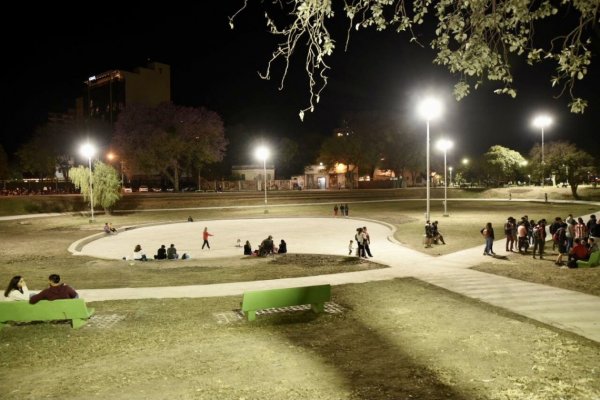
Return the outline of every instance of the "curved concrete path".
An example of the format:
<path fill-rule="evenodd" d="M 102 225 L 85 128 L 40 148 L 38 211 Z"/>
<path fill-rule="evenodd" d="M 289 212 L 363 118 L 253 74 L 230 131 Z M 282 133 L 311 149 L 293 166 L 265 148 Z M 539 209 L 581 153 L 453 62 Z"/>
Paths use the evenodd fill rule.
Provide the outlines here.
<path fill-rule="evenodd" d="M 434 257 L 405 247 L 393 240 L 393 227 L 380 222 L 340 217 L 334 218 L 287 218 L 204 221 L 176 223 L 131 229 L 113 236 L 105 236 L 87 243 L 85 239 L 71 246 L 70 251 L 95 257 L 119 259 L 130 254 L 134 245 L 140 243 L 150 255 L 162 244 L 175 243 L 180 253 L 189 252 L 196 258 L 201 257 L 214 258 L 241 255 L 241 249 L 235 246 L 237 239 L 250 241 L 254 247 L 270 233 L 277 244 L 282 237 L 287 241 L 289 253 L 298 253 L 347 255 L 347 246 L 357 227 L 367 225 L 371 236 L 371 248 L 377 262 L 390 266 L 386 269 L 286 279 L 218 284 L 169 287 L 101 289 L 79 290 L 81 296 L 89 301 L 155 298 L 208 297 L 241 295 L 244 291 L 305 285 L 326 284 L 336 285 L 390 279 L 398 277 L 413 277 L 471 298 L 475 298 L 485 302 L 600 342 L 600 297 L 513 279 L 468 269 L 482 261 L 481 246 L 440 257 Z M 201 250 L 203 229 L 206 225 L 214 236 L 210 238 L 211 250 Z"/>

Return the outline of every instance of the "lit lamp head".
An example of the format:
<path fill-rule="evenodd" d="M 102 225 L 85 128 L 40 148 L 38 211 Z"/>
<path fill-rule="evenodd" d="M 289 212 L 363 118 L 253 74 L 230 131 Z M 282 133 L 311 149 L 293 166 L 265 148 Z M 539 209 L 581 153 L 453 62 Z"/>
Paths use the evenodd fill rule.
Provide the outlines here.
<path fill-rule="evenodd" d="M 453 142 L 449 140 L 445 139 L 442 139 L 437 142 L 437 148 L 440 150 L 445 152 L 449 150 L 453 147 Z"/>
<path fill-rule="evenodd" d="M 96 150 L 95 149 L 93 145 L 89 143 L 85 143 L 87 144 L 82 145 L 80 150 L 82 155 L 86 157 L 86 158 L 90 158 L 94 156 Z"/>
<path fill-rule="evenodd" d="M 463 158 L 462 160 L 462 164 L 466 166 L 467 165 L 469 164 L 469 159 L 467 158 Z"/>
<path fill-rule="evenodd" d="M 259 146 L 261 147 L 258 147 L 255 154 L 258 159 L 265 161 L 269 156 L 269 149 L 263 146 Z"/>
<path fill-rule="evenodd" d="M 536 117 L 535 117 L 533 121 L 533 124 L 535 127 L 543 129 L 548 126 L 552 124 L 552 118 L 547 115 L 540 115 Z"/>
<path fill-rule="evenodd" d="M 115 155 L 111 152 L 107 154 L 108 161 L 109 160 L 111 161 L 115 159 Z"/>
<path fill-rule="evenodd" d="M 453 171 L 453 167 L 451 166 L 449 166 L 448 169 L 451 173 Z"/>
<path fill-rule="evenodd" d="M 440 101 L 434 98 L 426 98 L 419 103 L 418 108 L 418 112 L 420 116 L 424 119 L 428 121 L 434 119 L 438 117 L 442 114 L 442 105 Z"/>

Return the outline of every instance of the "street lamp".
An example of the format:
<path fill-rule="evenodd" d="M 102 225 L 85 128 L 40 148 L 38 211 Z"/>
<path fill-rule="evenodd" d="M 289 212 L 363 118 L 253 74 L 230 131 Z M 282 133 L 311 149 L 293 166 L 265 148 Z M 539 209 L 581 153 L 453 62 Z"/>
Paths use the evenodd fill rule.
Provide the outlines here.
<path fill-rule="evenodd" d="M 92 146 L 89 142 L 83 145 L 82 145 L 80 150 L 82 155 L 88 158 L 89 167 L 90 173 L 90 200 L 91 216 L 90 223 L 94 221 L 94 214 L 93 191 L 93 180 L 91 160 L 92 156 L 94 155 L 96 150 L 93 145 Z"/>
<path fill-rule="evenodd" d="M 420 116 L 426 120 L 427 133 L 426 140 L 426 167 L 427 171 L 426 192 L 426 215 L 425 215 L 427 222 L 430 218 L 430 181 L 431 177 L 430 168 L 430 159 L 429 155 L 430 151 L 430 120 L 434 119 L 440 116 L 442 112 L 442 106 L 438 99 L 432 98 L 426 98 L 418 105 L 418 112 Z"/>
<path fill-rule="evenodd" d="M 453 142 L 449 140 L 445 139 L 438 140 L 437 146 L 439 150 L 443 151 L 444 155 L 444 216 L 449 216 L 447 210 L 447 166 L 446 168 L 447 162 L 447 151 L 453 147 Z"/>
<path fill-rule="evenodd" d="M 451 166 L 448 167 L 450 177 L 449 178 L 449 185 L 452 186 L 452 175 L 453 167 Z"/>
<path fill-rule="evenodd" d="M 545 171 L 544 148 L 544 129 L 552 123 L 552 118 L 547 115 L 540 115 L 535 117 L 533 121 L 533 125 L 538 128 L 541 128 L 541 149 L 542 179 L 542 187 L 544 187 L 545 179 L 545 174 L 544 169 Z"/>
<path fill-rule="evenodd" d="M 264 214 L 268 213 L 267 204 L 267 186 L 266 165 L 266 160 L 269 155 L 269 149 L 263 146 L 261 146 L 257 148 L 256 152 L 256 156 L 258 159 L 262 159 L 263 163 L 264 175 L 264 199 L 265 207 Z"/>

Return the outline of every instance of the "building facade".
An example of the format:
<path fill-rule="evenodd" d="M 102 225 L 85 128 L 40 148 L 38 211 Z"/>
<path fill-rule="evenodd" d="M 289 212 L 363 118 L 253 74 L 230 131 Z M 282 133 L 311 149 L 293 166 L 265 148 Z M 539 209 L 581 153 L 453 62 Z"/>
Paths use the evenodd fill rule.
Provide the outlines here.
<path fill-rule="evenodd" d="M 117 115 L 129 104 L 142 104 L 150 106 L 155 106 L 163 102 L 171 102 L 171 74 L 169 65 L 157 62 L 153 62 L 144 67 L 137 68 L 132 72 L 121 70 L 112 70 L 90 77 L 85 82 L 85 93 L 76 102 L 77 117 L 83 119 L 94 119 L 108 122 L 112 125 L 116 120 Z"/>

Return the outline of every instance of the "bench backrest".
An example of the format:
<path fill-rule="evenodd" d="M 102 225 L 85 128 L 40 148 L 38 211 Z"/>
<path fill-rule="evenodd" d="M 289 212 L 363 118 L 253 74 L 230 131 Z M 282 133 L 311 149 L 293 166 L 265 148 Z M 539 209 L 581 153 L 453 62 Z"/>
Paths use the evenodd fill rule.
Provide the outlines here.
<path fill-rule="evenodd" d="M 0 302 L 0 322 L 13 321 L 19 321 L 23 322 L 30 321 L 76 319 L 80 319 L 89 318 L 94 311 L 88 310 L 84 299 L 66 299 L 64 300 L 56 300 L 52 301 L 42 300 L 35 304 L 30 304 L 26 301 L 4 301 Z"/>
<path fill-rule="evenodd" d="M 245 292 L 243 296 L 242 311 L 261 310 L 259 309 L 282 307 L 297 305 L 321 303 L 328 302 L 331 298 L 331 285 L 319 285 L 317 286 L 299 287 Z"/>
<path fill-rule="evenodd" d="M 589 258 L 588 263 L 593 266 L 595 266 L 599 264 L 600 262 L 600 251 L 596 251 L 592 253 L 591 253 Z"/>

